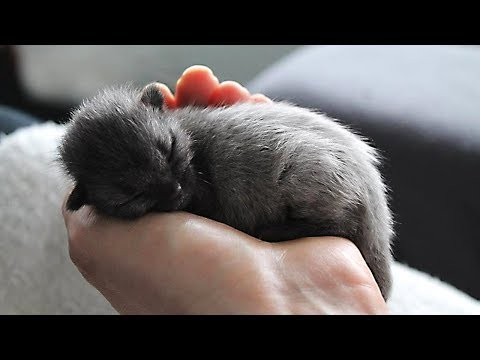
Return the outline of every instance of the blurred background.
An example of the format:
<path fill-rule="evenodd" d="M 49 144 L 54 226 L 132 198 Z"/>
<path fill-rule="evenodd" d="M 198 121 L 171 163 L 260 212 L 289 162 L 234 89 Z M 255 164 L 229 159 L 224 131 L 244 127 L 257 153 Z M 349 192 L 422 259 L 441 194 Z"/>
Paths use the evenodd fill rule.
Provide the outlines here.
<path fill-rule="evenodd" d="M 95 95 L 97 91 L 103 87 L 131 82 L 141 85 L 156 80 L 166 83 L 173 91 L 177 79 L 188 66 L 195 64 L 203 64 L 211 67 L 220 80 L 233 80 L 245 84 L 261 71 L 280 58 L 295 49 L 298 45 L 128 45 L 20 45 L 13 47 L 4 47 L 2 51 L 3 66 L 0 65 L 0 103 L 19 107 L 43 118 L 54 120 L 64 119 L 67 114 L 65 110 L 79 103 L 83 98 Z"/>
<path fill-rule="evenodd" d="M 480 299 L 480 76 L 480 46 L 423 46 L 396 45 L 388 46 L 210 45 L 0 45 L 0 104 L 22 110 L 43 120 L 66 121 L 70 110 L 85 98 L 94 95 L 101 87 L 131 82 L 142 85 L 154 80 L 162 81 L 173 89 L 179 76 L 190 65 L 203 64 L 213 69 L 220 81 L 235 80 L 246 86 L 253 92 L 261 92 L 275 99 L 285 99 L 306 107 L 319 109 L 368 137 L 384 156 L 382 172 L 390 189 L 391 206 L 395 216 L 397 234 L 393 250 L 397 260 L 433 275 Z"/>

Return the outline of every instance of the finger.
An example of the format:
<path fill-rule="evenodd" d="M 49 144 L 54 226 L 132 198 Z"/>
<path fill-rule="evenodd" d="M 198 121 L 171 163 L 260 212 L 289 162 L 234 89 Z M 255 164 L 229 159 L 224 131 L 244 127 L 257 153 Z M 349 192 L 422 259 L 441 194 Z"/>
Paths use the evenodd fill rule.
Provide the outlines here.
<path fill-rule="evenodd" d="M 257 103 L 273 103 L 273 101 L 269 98 L 266 96 L 262 94 L 254 94 L 249 97 L 248 102 Z"/>
<path fill-rule="evenodd" d="M 220 84 L 213 92 L 209 100 L 209 104 L 214 106 L 231 105 L 236 103 L 241 102 L 247 101 L 250 97 L 249 91 L 238 83 L 233 81 L 225 81 Z"/>
<path fill-rule="evenodd" d="M 176 102 L 176 106 L 180 107 L 188 105 L 194 105 L 207 106 L 212 93 L 218 87 L 219 83 L 218 79 L 214 75 L 211 69 L 205 66 L 195 65 L 186 69 L 178 81 L 176 87 L 175 96 Z"/>
<path fill-rule="evenodd" d="M 99 239 L 103 239 L 102 234 L 97 225 L 98 219 L 93 207 L 85 205 L 75 212 L 66 211 L 70 213 L 67 226 L 68 242 L 68 250 L 71 261 L 77 268 L 84 278 L 91 284 L 96 287 L 102 283 L 102 273 L 100 265 L 103 263 L 105 253 L 98 250 L 103 250 L 102 243 Z"/>

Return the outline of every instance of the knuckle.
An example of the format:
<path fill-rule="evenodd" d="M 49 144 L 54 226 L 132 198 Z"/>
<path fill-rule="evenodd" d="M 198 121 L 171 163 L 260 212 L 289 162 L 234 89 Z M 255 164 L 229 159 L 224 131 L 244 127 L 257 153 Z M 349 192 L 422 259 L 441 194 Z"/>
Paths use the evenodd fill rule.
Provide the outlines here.
<path fill-rule="evenodd" d="M 369 286 L 374 283 L 373 276 L 366 263 L 360 251 L 354 243 L 350 241 L 344 241 L 341 245 L 337 247 L 337 253 L 338 261 L 336 262 L 337 266 L 335 267 L 336 275 L 344 281 L 344 283 L 354 286 Z"/>
<path fill-rule="evenodd" d="M 343 245 L 338 248 L 339 261 L 335 271 L 335 277 L 341 280 L 344 286 L 353 294 L 352 298 L 355 299 L 357 305 L 361 310 L 362 313 L 384 313 L 386 306 L 378 286 L 372 273 L 356 245 L 349 241 L 345 241 Z"/>

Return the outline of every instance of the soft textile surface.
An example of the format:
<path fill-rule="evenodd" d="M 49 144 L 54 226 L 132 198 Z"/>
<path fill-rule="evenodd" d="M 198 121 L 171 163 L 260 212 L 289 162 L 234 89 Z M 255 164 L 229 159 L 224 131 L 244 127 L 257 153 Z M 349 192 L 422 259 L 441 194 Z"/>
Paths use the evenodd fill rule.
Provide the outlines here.
<path fill-rule="evenodd" d="M 63 126 L 48 123 L 18 130 L 11 135 L 0 138 L 0 314 L 112 314 L 116 313 L 102 296 L 84 280 L 69 259 L 66 238 L 66 233 L 60 211 L 60 205 L 67 187 L 67 182 L 59 173 L 54 163 L 56 145 L 63 132 Z M 393 314 L 480 314 L 480 302 L 468 296 L 449 285 L 397 262 L 394 266 L 394 283 L 392 296 L 389 302 L 390 309 Z"/>

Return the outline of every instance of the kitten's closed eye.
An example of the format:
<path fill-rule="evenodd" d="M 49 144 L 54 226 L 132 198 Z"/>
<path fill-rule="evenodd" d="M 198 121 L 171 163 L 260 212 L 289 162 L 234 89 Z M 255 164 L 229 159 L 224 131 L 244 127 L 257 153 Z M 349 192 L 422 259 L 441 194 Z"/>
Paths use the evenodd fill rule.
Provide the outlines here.
<path fill-rule="evenodd" d="M 173 158 L 174 153 L 175 155 L 176 145 L 176 138 L 174 134 L 172 132 L 171 137 L 171 143 L 170 152 L 167 157 L 167 161 L 170 162 Z"/>
<path fill-rule="evenodd" d="M 119 206 L 123 206 L 128 204 L 136 200 L 145 195 L 145 191 L 137 191 L 132 194 L 134 195 L 130 195 L 125 201 L 123 201 L 117 205 Z"/>
<path fill-rule="evenodd" d="M 137 196 L 140 191 L 139 188 L 127 183 L 123 183 L 125 184 L 120 184 L 116 186 L 120 189 L 121 193 L 122 192 L 129 197 Z"/>

